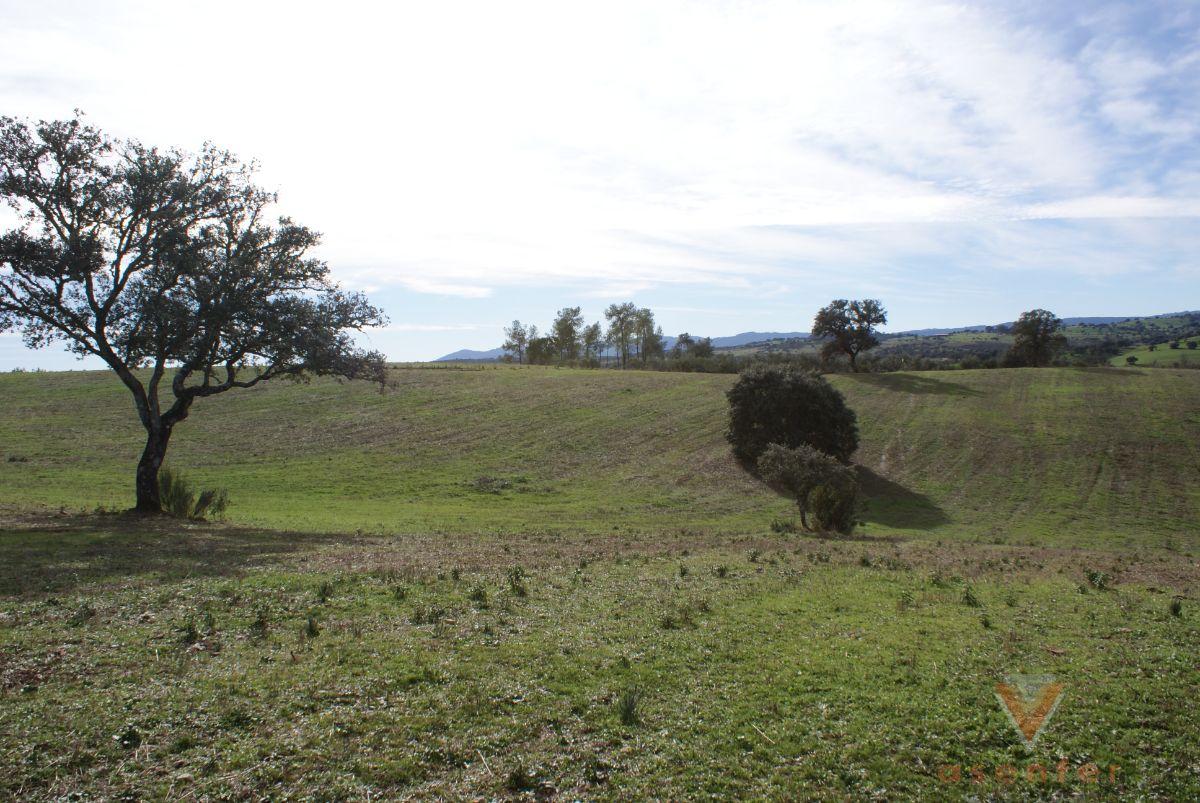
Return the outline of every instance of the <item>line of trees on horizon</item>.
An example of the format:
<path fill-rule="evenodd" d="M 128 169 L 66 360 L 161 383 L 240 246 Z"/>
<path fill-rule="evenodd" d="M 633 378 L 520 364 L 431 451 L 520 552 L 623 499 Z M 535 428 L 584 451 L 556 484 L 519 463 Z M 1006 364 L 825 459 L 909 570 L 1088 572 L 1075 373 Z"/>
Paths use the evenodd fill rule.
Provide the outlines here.
<path fill-rule="evenodd" d="M 710 338 L 696 338 L 685 332 L 677 337 L 672 348 L 668 349 L 662 327 L 656 323 L 653 311 L 630 302 L 611 304 L 604 312 L 606 327 L 598 321 L 586 325 L 580 306 L 559 309 L 549 328 L 543 334 L 535 324 L 526 325 L 517 319 L 504 329 L 505 340 L 502 346 L 507 360 L 520 364 L 543 365 L 575 365 L 583 367 L 598 367 L 607 366 L 619 368 L 642 367 L 671 358 L 691 357 L 701 359 L 713 357 L 714 349 Z"/>
<path fill-rule="evenodd" d="M 520 364 L 625 368 L 716 373 L 737 373 L 752 363 L 787 363 L 811 372 L 878 372 L 966 368 L 1039 367 L 1054 365 L 1106 365 L 1123 344 L 1114 338 L 1067 341 L 1062 320 L 1044 308 L 1026 311 L 1012 324 L 987 327 L 987 333 L 1007 335 L 1014 339 L 1007 347 L 989 343 L 971 344 L 947 352 L 945 346 L 937 345 L 932 353 L 924 342 L 910 349 L 870 353 L 882 342 L 878 328 L 887 324 L 887 311 L 878 299 L 835 299 L 816 313 L 811 330 L 813 351 L 777 348 L 745 356 L 714 348 L 712 338 L 680 333 L 670 347 L 651 310 L 629 302 L 609 305 L 601 322 L 586 323 L 579 306 L 561 308 L 545 333 L 516 319 L 505 331 L 503 360 Z M 1170 342 L 1173 348 L 1196 348 L 1185 336 Z"/>

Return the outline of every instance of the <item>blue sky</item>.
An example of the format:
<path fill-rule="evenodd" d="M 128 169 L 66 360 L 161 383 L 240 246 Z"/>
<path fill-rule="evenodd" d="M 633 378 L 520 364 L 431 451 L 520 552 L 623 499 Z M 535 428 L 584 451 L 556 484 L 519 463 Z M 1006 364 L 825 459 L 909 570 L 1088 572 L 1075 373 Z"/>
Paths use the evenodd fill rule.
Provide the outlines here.
<path fill-rule="evenodd" d="M 1148 314 L 1200 307 L 1200 9 L 1197 3 L 754 3 L 649 2 L 363 3 L 17 3 L 0 2 L 0 113 L 35 118 L 63 117 L 78 106 L 101 128 L 154 143 L 193 147 L 208 139 L 262 163 L 261 181 L 280 193 L 280 210 L 325 233 L 321 252 L 345 286 L 366 290 L 390 314 L 392 325 L 365 338 L 397 360 L 497 345 L 502 325 L 515 318 L 545 326 L 559 307 L 579 304 L 592 320 L 612 301 L 632 300 L 655 309 L 666 331 L 722 335 L 748 330 L 805 330 L 817 308 L 833 297 L 880 297 L 891 312 L 891 329 L 1000 322 L 1036 305 L 1070 315 Z M 0 367 L 73 367 L 74 359 L 53 351 L 27 353 L 12 334 L 0 336 Z"/>

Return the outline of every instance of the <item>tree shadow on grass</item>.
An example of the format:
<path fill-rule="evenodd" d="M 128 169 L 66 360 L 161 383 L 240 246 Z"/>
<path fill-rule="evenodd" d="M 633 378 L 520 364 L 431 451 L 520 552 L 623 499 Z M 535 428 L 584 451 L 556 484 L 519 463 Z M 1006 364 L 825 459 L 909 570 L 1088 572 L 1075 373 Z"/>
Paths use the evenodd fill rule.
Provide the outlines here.
<path fill-rule="evenodd" d="M 929 530 L 950 523 L 951 519 L 942 508 L 925 495 L 915 492 L 876 473 L 870 469 L 860 465 L 856 469 L 861 489 L 866 500 L 863 518 L 866 522 L 899 529 Z"/>
<path fill-rule="evenodd" d="M 125 584 L 142 580 L 175 580 L 187 578 L 231 576 L 284 557 L 356 538 L 352 535 L 295 533 L 182 522 L 164 517 L 149 519 L 126 515 L 57 515 L 0 523 L 0 596 L 69 592 L 84 586 Z"/>
<path fill-rule="evenodd" d="M 931 395 L 976 396 L 985 395 L 982 391 L 959 383 L 927 376 L 904 373 L 851 374 L 844 375 L 854 381 L 898 392 Z"/>

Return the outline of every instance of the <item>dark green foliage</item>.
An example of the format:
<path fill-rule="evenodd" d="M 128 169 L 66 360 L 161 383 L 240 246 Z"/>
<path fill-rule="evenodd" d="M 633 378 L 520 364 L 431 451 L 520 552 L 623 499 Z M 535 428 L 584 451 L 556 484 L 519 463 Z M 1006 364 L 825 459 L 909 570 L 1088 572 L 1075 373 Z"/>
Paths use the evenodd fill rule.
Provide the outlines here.
<path fill-rule="evenodd" d="M 318 587 L 317 592 L 318 599 L 322 604 L 327 603 L 333 594 L 333 585 L 328 581 L 322 581 Z"/>
<path fill-rule="evenodd" d="M 812 335 L 818 338 L 828 338 L 822 350 L 822 359 L 826 361 L 839 353 L 848 356 L 853 370 L 857 370 L 857 355 L 876 346 L 879 342 L 874 328 L 887 323 L 886 311 L 879 300 L 874 299 L 856 300 L 836 299 L 818 312 L 814 320 Z"/>
<path fill-rule="evenodd" d="M 1003 360 L 1007 366 L 1022 366 L 1039 367 L 1049 365 L 1056 354 L 1067 346 L 1067 339 L 1060 331 L 1063 322 L 1048 310 L 1036 309 L 1022 314 L 1011 330 L 1015 341 Z"/>
<path fill-rule="evenodd" d="M 812 518 L 813 527 L 818 531 L 829 532 L 850 533 L 854 528 L 858 507 L 858 484 L 852 473 L 844 470 L 835 480 L 815 486 L 809 496 L 808 502 Z"/>
<path fill-rule="evenodd" d="M 1172 600 L 1169 607 L 1170 613 L 1173 617 L 1182 618 L 1182 600 L 1178 598 Z"/>
<path fill-rule="evenodd" d="M 969 585 L 965 587 L 962 598 L 963 605 L 976 608 L 982 607 L 982 603 L 974 591 L 974 589 Z"/>
<path fill-rule="evenodd" d="M 316 619 L 312 616 L 308 616 L 303 630 L 303 634 L 306 638 L 313 639 L 320 635 L 320 629 Z"/>
<path fill-rule="evenodd" d="M 1090 585 L 1099 590 L 1107 590 L 1111 582 L 1111 576 L 1103 571 L 1097 570 L 1087 570 L 1086 576 Z"/>
<path fill-rule="evenodd" d="M 858 446 L 859 437 L 855 413 L 846 405 L 844 397 L 822 377 L 784 367 L 756 365 L 743 372 L 727 394 L 729 405 L 729 424 L 727 436 L 736 457 L 746 465 L 753 465 L 771 443 L 793 448 L 805 444 L 847 463 Z"/>
<path fill-rule="evenodd" d="M 771 444 L 758 459 L 757 466 L 759 474 L 769 485 L 792 498 L 798 506 L 803 526 L 825 531 L 850 532 L 853 528 L 857 511 L 858 483 L 854 471 L 829 455 L 803 444 L 794 448 Z"/>

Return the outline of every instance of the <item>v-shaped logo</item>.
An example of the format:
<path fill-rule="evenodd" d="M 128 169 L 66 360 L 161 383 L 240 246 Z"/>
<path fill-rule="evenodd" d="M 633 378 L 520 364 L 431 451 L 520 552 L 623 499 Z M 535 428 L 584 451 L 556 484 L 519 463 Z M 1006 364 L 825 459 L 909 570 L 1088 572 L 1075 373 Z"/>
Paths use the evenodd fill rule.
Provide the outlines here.
<path fill-rule="evenodd" d="M 1033 749 L 1040 734 L 1053 715 L 1063 697 L 1064 686 L 1051 675 L 1010 675 L 996 685 L 996 696 L 1027 748 Z"/>

